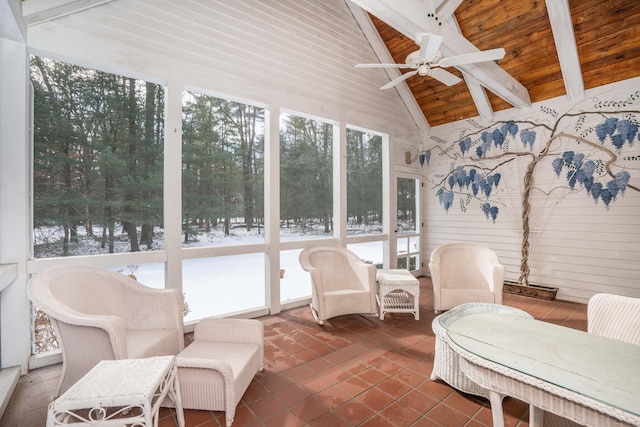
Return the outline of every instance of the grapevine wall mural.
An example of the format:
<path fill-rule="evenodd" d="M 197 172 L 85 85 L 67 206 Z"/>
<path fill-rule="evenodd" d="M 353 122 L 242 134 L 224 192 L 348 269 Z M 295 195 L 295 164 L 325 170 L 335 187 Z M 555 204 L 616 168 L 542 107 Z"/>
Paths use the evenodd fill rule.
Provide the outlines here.
<path fill-rule="evenodd" d="M 582 193 L 603 209 L 610 210 L 619 199 L 631 192 L 640 192 L 640 108 L 637 104 L 640 99 L 640 91 L 636 91 L 624 99 L 611 101 L 586 100 L 563 113 L 543 105 L 533 119 L 498 121 L 484 126 L 471 119 L 453 140 L 432 136 L 430 146 L 417 156 L 421 165 L 427 167 L 427 180 L 433 187 L 440 206 L 447 212 L 456 205 L 465 213 L 477 212 L 495 223 L 501 219 L 501 208 L 505 206 L 499 194 L 505 187 L 503 176 L 514 176 L 513 172 L 504 168 L 515 168 L 515 161 L 526 164 L 524 172 L 516 175 L 521 181 L 518 186 L 521 190 L 521 257 L 519 285 L 529 286 L 530 225 L 532 211 L 531 200 L 533 192 L 563 198 L 570 194 Z M 536 185 L 536 174 L 553 173 L 555 182 L 551 188 L 542 188 Z M 438 163 L 449 162 L 448 172 L 429 171 L 429 164 L 439 155 Z"/>

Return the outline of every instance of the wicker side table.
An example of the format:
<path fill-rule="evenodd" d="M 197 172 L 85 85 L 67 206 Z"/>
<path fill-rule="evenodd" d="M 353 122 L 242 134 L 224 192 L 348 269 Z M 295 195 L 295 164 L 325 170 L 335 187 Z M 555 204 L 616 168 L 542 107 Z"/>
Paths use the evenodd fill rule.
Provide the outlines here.
<path fill-rule="evenodd" d="M 74 425 L 108 426 L 131 425 L 152 427 L 158 425 L 158 411 L 167 395 L 175 404 L 179 427 L 185 426 L 175 356 L 159 356 L 143 359 L 105 360 L 100 362 L 90 371 L 57 399 L 48 406 L 47 427 Z"/>
<path fill-rule="evenodd" d="M 376 298 L 380 308 L 379 318 L 383 321 L 385 313 L 413 313 L 415 320 L 419 320 L 419 280 L 412 275 L 408 270 L 400 269 L 377 269 L 377 289 Z"/>

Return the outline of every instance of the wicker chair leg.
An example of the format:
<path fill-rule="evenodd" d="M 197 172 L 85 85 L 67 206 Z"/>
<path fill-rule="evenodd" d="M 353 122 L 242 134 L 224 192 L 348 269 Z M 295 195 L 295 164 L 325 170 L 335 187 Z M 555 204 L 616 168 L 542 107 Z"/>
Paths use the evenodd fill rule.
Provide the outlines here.
<path fill-rule="evenodd" d="M 316 310 L 314 309 L 312 304 L 310 304 L 310 308 L 315 321 L 320 325 L 323 325 L 323 320 L 320 320 Z"/>

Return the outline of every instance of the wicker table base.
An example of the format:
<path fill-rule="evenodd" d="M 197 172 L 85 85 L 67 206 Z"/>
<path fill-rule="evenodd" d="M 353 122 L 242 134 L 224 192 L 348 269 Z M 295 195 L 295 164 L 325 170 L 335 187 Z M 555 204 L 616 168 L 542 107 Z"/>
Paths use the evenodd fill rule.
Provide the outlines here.
<path fill-rule="evenodd" d="M 450 324 L 461 317 L 472 314 L 483 313 L 502 313 L 527 318 L 533 318 L 530 314 L 516 308 L 499 304 L 483 303 L 465 303 L 435 317 L 432 323 L 432 329 L 436 338 L 433 368 L 431 375 L 431 380 L 441 379 L 453 387 L 465 393 L 481 396 L 488 399 L 490 394 L 489 390 L 480 386 L 471 380 L 465 375 L 460 367 L 459 357 L 457 353 L 452 350 L 448 343 L 446 335 Z"/>
<path fill-rule="evenodd" d="M 161 356 L 144 359 L 103 360 L 57 399 L 48 406 L 47 427 L 71 425 L 112 426 L 130 425 L 151 427 L 158 425 L 158 414 L 160 406 L 167 395 L 175 404 L 179 427 L 185 426 L 175 356 Z"/>

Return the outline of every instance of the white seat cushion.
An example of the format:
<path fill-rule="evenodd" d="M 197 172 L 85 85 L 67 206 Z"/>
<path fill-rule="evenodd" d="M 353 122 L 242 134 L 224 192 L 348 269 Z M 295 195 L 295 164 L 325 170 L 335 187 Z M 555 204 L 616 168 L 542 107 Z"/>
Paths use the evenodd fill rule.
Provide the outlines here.
<path fill-rule="evenodd" d="M 262 368 L 260 345 L 253 343 L 239 343 L 200 341 L 195 341 L 178 354 L 177 361 L 183 404 L 183 408 L 206 410 L 225 410 L 224 389 L 224 383 L 221 375 L 214 367 L 222 361 L 226 362 L 230 366 L 233 376 L 234 404 L 238 403 L 257 372 Z"/>

